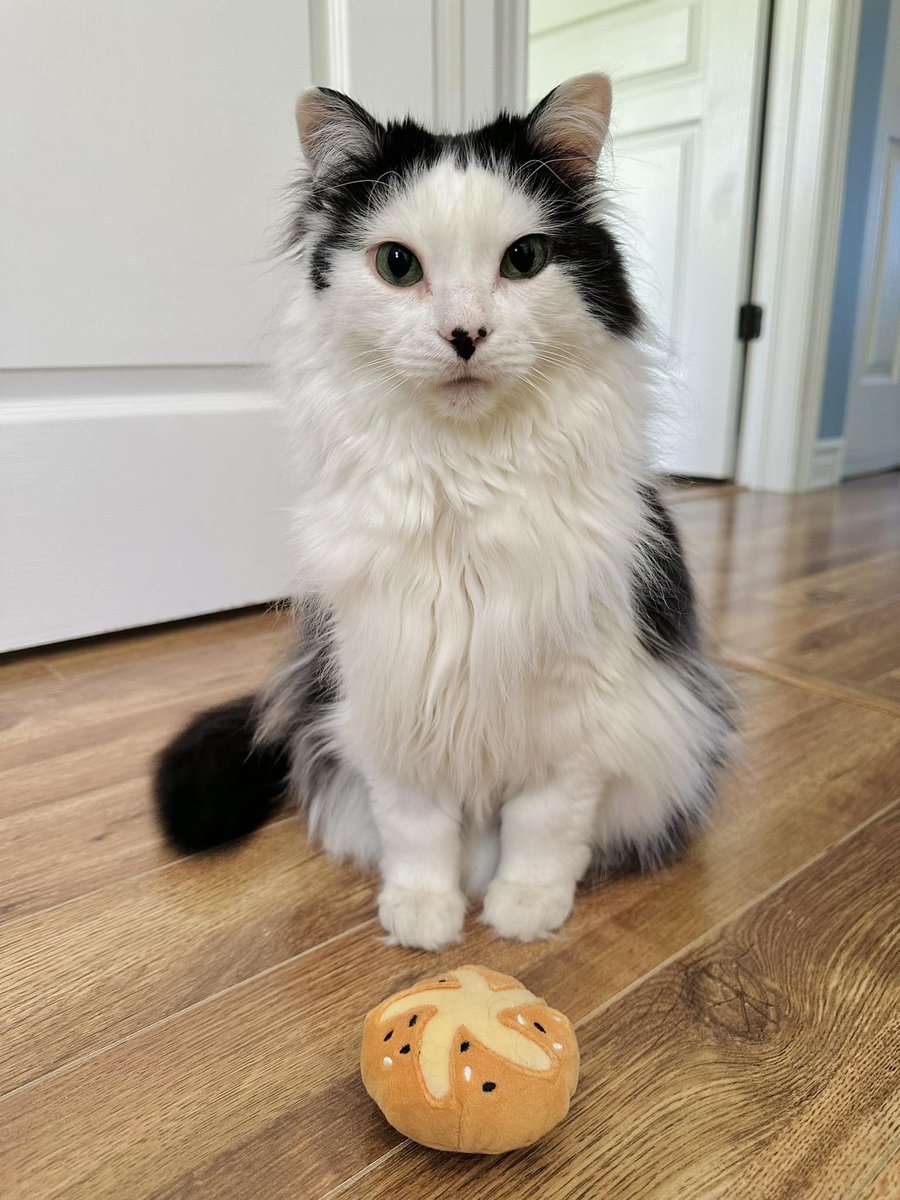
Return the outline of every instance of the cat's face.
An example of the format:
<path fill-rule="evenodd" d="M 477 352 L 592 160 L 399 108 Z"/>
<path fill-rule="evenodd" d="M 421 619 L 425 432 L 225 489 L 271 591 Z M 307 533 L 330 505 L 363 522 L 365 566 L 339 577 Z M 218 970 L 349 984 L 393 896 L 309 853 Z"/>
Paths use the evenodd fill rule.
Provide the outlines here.
<path fill-rule="evenodd" d="M 331 92 L 306 93 L 297 115 L 311 174 L 298 224 L 315 301 L 332 309 L 349 369 L 382 374 L 386 391 L 452 420 L 479 418 L 513 394 L 540 393 L 547 380 L 577 358 L 587 340 L 632 333 L 638 318 L 614 240 L 596 216 L 595 162 L 608 121 L 608 88 L 601 76 L 572 82 L 583 109 L 574 112 L 571 90 L 554 104 L 555 92 L 527 118 L 507 118 L 460 138 L 433 135 L 410 123 L 381 126 L 350 101 Z M 594 103 L 590 118 L 583 115 L 584 96 Z"/>

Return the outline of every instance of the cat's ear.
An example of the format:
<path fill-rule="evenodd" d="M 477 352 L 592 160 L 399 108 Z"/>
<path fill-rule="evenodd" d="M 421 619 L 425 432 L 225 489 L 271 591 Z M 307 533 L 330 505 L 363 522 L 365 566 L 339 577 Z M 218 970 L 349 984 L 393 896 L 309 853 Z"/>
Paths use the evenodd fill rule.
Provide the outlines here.
<path fill-rule="evenodd" d="M 350 97 L 329 88 L 311 88 L 302 93 L 296 107 L 296 120 L 303 153 L 314 176 L 325 175 L 348 159 L 364 159 L 377 151 L 384 130 L 377 120 Z"/>
<path fill-rule="evenodd" d="M 537 104 L 529 115 L 529 131 L 540 152 L 553 162 L 562 173 L 574 176 L 593 175 L 608 131 L 611 111 L 612 91 L 609 77 L 599 73 L 590 73 L 573 77 L 553 90 Z"/>

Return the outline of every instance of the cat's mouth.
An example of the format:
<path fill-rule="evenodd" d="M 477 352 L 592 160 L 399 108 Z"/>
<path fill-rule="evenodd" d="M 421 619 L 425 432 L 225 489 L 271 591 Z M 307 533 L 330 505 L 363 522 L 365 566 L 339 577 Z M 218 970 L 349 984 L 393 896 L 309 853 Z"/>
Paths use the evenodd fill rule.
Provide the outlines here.
<path fill-rule="evenodd" d="M 487 380 L 479 376 L 466 374 L 442 382 L 440 386 L 450 394 L 461 393 L 471 390 L 480 385 L 487 383 Z"/>

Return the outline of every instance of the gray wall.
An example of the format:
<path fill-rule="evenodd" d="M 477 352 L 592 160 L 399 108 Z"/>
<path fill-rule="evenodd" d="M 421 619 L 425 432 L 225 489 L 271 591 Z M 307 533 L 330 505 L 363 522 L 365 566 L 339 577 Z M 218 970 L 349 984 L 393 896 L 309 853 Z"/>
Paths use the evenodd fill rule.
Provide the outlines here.
<path fill-rule="evenodd" d="M 829 346 L 818 437 L 840 437 L 843 432 L 858 302 L 859 282 L 874 145 L 885 56 L 890 0 L 863 0 L 851 122 L 844 186 L 844 196 L 831 318 Z"/>

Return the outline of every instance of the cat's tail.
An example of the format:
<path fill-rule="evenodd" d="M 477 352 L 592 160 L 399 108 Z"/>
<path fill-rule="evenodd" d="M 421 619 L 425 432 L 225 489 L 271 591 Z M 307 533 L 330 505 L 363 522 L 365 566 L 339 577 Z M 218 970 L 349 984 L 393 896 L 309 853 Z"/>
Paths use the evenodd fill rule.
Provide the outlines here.
<path fill-rule="evenodd" d="M 198 714 L 162 751 L 155 766 L 154 789 L 156 811 L 168 843 L 182 852 L 192 853 L 230 844 L 249 836 L 274 814 L 286 794 L 290 763 L 287 742 L 267 740 L 264 744 L 257 738 L 258 713 L 256 696 L 249 695 Z"/>

